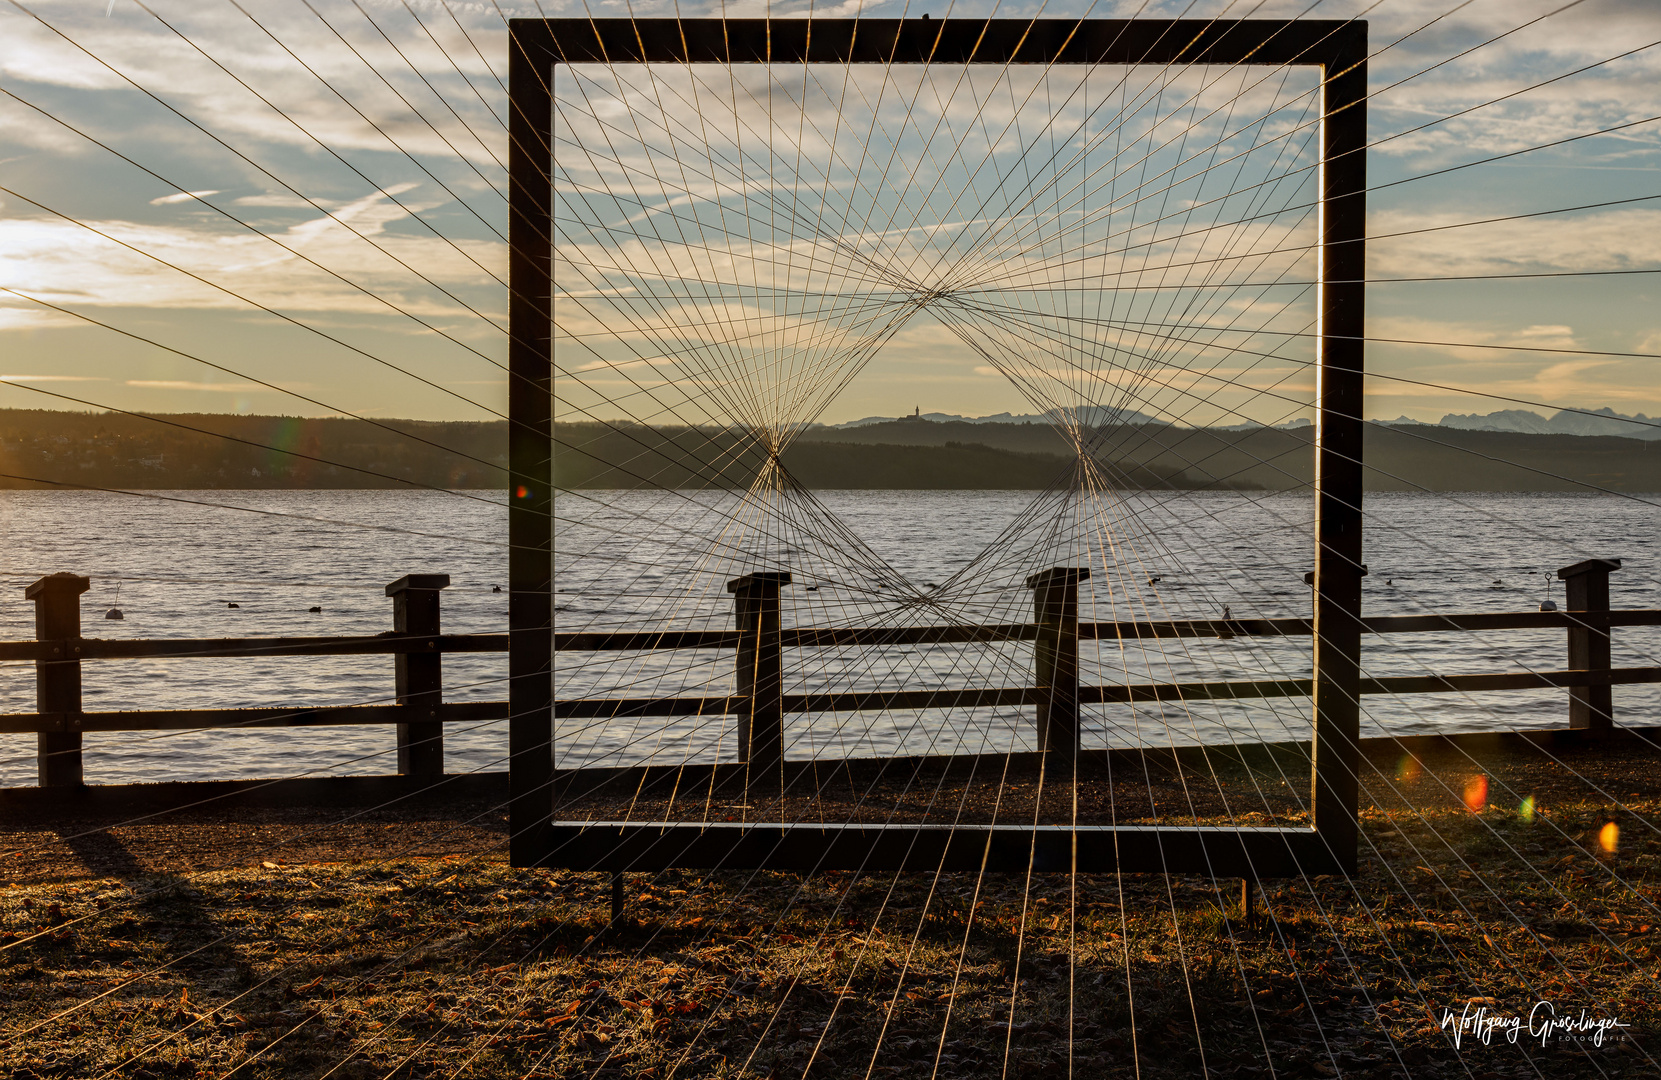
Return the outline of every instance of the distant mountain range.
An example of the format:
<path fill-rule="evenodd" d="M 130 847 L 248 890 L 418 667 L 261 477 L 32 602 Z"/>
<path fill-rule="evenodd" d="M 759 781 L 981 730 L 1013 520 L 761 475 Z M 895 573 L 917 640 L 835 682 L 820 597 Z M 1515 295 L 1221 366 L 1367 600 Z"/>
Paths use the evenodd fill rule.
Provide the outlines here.
<path fill-rule="evenodd" d="M 1510 409 L 1484 414 L 1447 414 L 1435 425 L 1403 416 L 1383 423 L 1394 425 L 1436 426 L 1464 430 L 1507 432 L 1529 434 L 1562 434 L 1592 436 L 1612 436 L 1661 441 L 1661 417 L 1651 418 L 1641 413 L 1629 417 L 1606 407 L 1597 410 L 1583 411 L 1562 410 L 1548 418 L 1530 410 Z M 827 426 L 832 429 L 849 429 L 903 421 L 980 424 L 1050 424 L 1053 413 L 1029 414 L 1001 413 L 977 418 L 936 412 L 925 414 L 897 417 L 873 416 Z M 1079 419 L 1090 426 L 1168 424 L 1165 420 L 1133 410 L 1104 407 L 1089 407 L 1080 411 Z M 1264 426 L 1252 423 L 1215 425 L 1215 430 L 1242 431 Z M 1309 426 L 1310 420 L 1301 417 L 1275 427 L 1286 431 Z"/>
<path fill-rule="evenodd" d="M 872 416 L 837 424 L 824 426 L 836 429 L 846 429 L 905 420 L 940 423 L 1001 424 L 1050 424 L 1055 410 L 1040 414 L 1014 414 L 1007 412 L 979 417 L 972 417 L 934 412 L 923 414 L 919 411 L 913 414 L 899 417 Z M 1159 424 L 1165 421 L 1133 410 L 1105 407 L 1087 407 L 1076 411 L 1079 419 L 1090 426 L 1105 426 L 1119 424 Z"/>
<path fill-rule="evenodd" d="M 1050 424 L 1057 411 L 1052 410 L 1039 414 L 1013 414 L 1008 412 L 978 417 L 932 412 L 924 415 L 919 411 L 909 416 L 893 417 L 872 416 L 842 423 L 823 426 L 835 429 L 849 429 L 901 421 L 982 424 Z M 1089 406 L 1075 411 L 1077 418 L 1088 426 L 1100 427 L 1117 425 L 1166 424 L 1170 422 L 1135 410 L 1111 407 Z M 1244 430 L 1263 426 L 1253 423 L 1219 426 L 1219 430 Z M 1311 422 L 1303 417 L 1277 427 L 1288 429 L 1308 426 Z"/>
<path fill-rule="evenodd" d="M 1650 418 L 1641 413 L 1634 416 L 1626 416 L 1607 407 L 1589 411 L 1560 411 L 1548 418 L 1530 410 L 1511 409 L 1485 414 L 1447 414 L 1439 422 L 1439 426 L 1468 430 L 1499 431 L 1533 434 L 1563 434 L 1593 436 L 1613 436 L 1650 440 L 1661 439 L 1661 417 Z"/>

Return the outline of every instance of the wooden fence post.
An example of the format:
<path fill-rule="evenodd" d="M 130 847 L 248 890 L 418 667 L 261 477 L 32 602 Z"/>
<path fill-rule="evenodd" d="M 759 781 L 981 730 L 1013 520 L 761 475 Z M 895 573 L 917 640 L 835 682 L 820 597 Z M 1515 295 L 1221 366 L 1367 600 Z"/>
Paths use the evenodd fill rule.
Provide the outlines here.
<path fill-rule="evenodd" d="M 429 638 L 409 643 L 411 649 L 432 649 L 431 638 L 440 634 L 440 591 L 451 583 L 448 574 L 410 574 L 386 586 L 385 593 L 394 599 L 394 634 Z M 435 710 L 442 700 L 442 655 L 434 651 L 413 651 L 395 653 L 396 703 Z M 399 773 L 437 779 L 444 774 L 443 723 L 435 718 L 430 720 L 397 724 L 397 764 Z"/>
<path fill-rule="evenodd" d="M 736 625 L 740 638 L 736 653 L 737 696 L 741 699 L 738 710 L 738 754 L 746 764 L 746 801 L 753 801 L 750 796 L 781 797 L 783 784 L 782 685 L 782 652 L 780 630 L 780 589 L 792 580 L 789 572 L 757 572 L 729 581 L 726 588 L 734 595 Z"/>
<path fill-rule="evenodd" d="M 1572 615 L 1586 612 L 1585 625 L 1572 625 L 1568 632 L 1568 669 L 1606 672 L 1611 666 L 1611 646 L 1607 618 L 1598 618 L 1609 613 L 1609 573 L 1622 567 L 1621 560 L 1589 559 L 1558 570 L 1556 575 L 1566 583 L 1566 611 Z M 1570 687 L 1570 727 L 1600 733 L 1612 732 L 1612 686 Z"/>
<path fill-rule="evenodd" d="M 55 648 L 53 658 L 36 661 L 37 711 L 43 713 L 73 714 L 82 712 L 82 687 L 78 645 L 68 644 L 81 638 L 79 597 L 91 587 L 89 577 L 60 572 L 40 579 L 25 588 L 25 597 L 36 604 L 36 639 L 64 642 Z M 37 733 L 38 785 L 43 788 L 80 785 L 83 781 L 82 734 L 67 725 L 58 731 Z"/>
<path fill-rule="evenodd" d="M 1067 781 L 1075 775 L 1080 742 L 1079 708 L 1078 583 L 1090 578 L 1089 568 L 1055 567 L 1027 577 L 1026 586 L 1032 590 L 1037 633 L 1034 664 L 1035 685 L 1039 695 L 1036 711 L 1036 732 L 1038 748 L 1048 756 L 1047 769 Z"/>

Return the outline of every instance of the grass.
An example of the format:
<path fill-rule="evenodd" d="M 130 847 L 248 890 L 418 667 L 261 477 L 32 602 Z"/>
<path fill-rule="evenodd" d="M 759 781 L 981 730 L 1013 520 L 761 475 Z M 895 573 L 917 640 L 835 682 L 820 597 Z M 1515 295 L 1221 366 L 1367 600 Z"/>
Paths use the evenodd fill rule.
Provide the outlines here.
<path fill-rule="evenodd" d="M 1021 876 L 684 873 L 629 877 L 625 918 L 609 927 L 610 879 L 595 874 L 512 870 L 496 855 L 350 862 L 9 886 L 0 890 L 1 1077 L 669 1077 L 924 1076 L 1067 1075 L 1205 1076 L 1632 1076 L 1649 1073 L 1660 992 L 1652 943 L 1659 931 L 1657 801 L 1644 799 L 1616 818 L 1602 802 L 1565 802 L 1546 810 L 1376 807 L 1363 811 L 1365 866 L 1358 880 L 1265 882 L 1266 916 L 1254 931 L 1240 925 L 1237 882 L 1190 878 Z M 1438 1022 L 1445 1008 L 1524 1016 L 1540 1001 L 1629 1024 L 1601 1046 L 1464 1034 L 1460 1048 Z M 1611 820 L 1621 828 L 1614 852 L 1604 851 Z"/>

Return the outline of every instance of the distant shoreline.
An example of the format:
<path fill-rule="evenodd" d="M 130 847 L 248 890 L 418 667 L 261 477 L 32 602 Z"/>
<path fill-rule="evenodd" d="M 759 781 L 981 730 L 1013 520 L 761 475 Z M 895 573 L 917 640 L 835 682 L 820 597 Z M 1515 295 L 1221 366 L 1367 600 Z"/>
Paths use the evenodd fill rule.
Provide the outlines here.
<path fill-rule="evenodd" d="M 84 487 L 135 490 L 293 490 L 502 489 L 506 484 L 507 424 L 199 414 L 141 416 L 0 409 L 0 489 Z M 1049 425 L 901 419 L 844 428 L 815 427 L 801 433 L 781 457 L 786 470 L 806 488 L 850 490 L 1038 490 L 1067 480 L 1075 461 L 1071 446 Z M 1501 432 L 1414 424 L 1368 426 L 1364 453 L 1369 491 L 1661 491 L 1661 443 L 1614 436 Z M 1156 424 L 1132 424 L 1097 429 L 1094 456 L 1108 486 L 1126 490 L 1296 490 L 1312 482 L 1312 428 L 1195 429 Z M 765 456 L 739 433 L 693 428 L 653 428 L 621 423 L 559 424 L 555 452 L 556 483 L 564 489 L 746 488 Z M 719 471 L 699 462 L 721 461 Z"/>

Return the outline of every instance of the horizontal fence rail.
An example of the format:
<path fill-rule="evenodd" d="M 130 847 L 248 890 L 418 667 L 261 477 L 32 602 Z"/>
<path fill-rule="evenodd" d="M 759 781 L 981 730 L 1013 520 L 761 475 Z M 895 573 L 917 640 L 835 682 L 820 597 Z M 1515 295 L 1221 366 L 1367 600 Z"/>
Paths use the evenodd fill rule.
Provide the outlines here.
<path fill-rule="evenodd" d="M 125 640 L 85 638 L 0 642 L 0 661 L 36 661 L 162 658 L 215 658 L 386 655 L 421 651 L 431 653 L 508 653 L 507 634 L 487 634 L 411 636 L 388 632 L 371 636 L 335 636 Z M 1363 618 L 1362 631 L 1371 634 L 1485 631 L 1519 629 L 1600 629 L 1661 625 L 1661 609 L 1626 609 L 1600 613 L 1550 612 L 1471 613 Z M 787 648 L 964 644 L 1035 640 L 1037 624 L 1012 624 L 853 628 L 789 628 L 780 630 L 780 646 Z M 1080 640 L 1311 636 L 1313 630 L 1307 618 L 1079 623 Z M 554 648 L 559 652 L 732 649 L 741 641 L 738 631 L 640 631 L 555 633 Z"/>
<path fill-rule="evenodd" d="M 1264 827 L 1029 825 L 892 825 L 804 823 L 657 823 L 597 821 L 551 823 L 539 839 L 556 865 L 574 869 L 614 871 L 740 867 L 782 871 L 821 872 L 826 870 L 976 872 L 987 866 L 1027 867 L 1036 872 L 1098 873 L 1161 867 L 1167 872 L 1256 879 L 1269 868 L 1291 865 L 1308 875 L 1343 872 L 1342 862 L 1317 833 L 1309 829 Z"/>
<path fill-rule="evenodd" d="M 333 656 L 402 654 L 413 652 L 442 653 L 505 653 L 509 650 L 507 634 L 410 636 L 389 632 L 382 635 L 275 638 L 151 639 L 120 640 L 83 638 L 0 643 L 0 661 L 38 661 L 159 658 L 215 658 Z"/>
<path fill-rule="evenodd" d="M 1604 613 L 1544 612 L 1467 613 L 1362 618 L 1361 631 L 1370 634 L 1528 629 L 1584 629 L 1661 625 L 1661 609 L 1628 609 Z M 779 631 L 780 646 L 786 648 L 963 644 L 1035 640 L 1039 631 L 1036 623 L 856 628 L 786 628 Z M 1292 637 L 1313 635 L 1312 620 L 1304 618 L 1273 619 L 1203 619 L 1078 623 L 1080 640 L 1107 640 L 1238 637 Z M 643 632 L 637 631 L 555 633 L 554 646 L 558 652 L 712 649 L 734 649 L 742 637 L 736 630 Z"/>
<path fill-rule="evenodd" d="M 1661 666 L 1587 671 L 1580 670 L 1458 675 L 1399 676 L 1361 680 L 1361 691 L 1364 695 L 1503 691 L 1654 683 L 1661 682 Z M 782 696 L 782 710 L 787 713 L 1029 706 L 1048 701 L 1048 693 L 1038 687 L 1010 687 L 957 690 L 899 691 L 865 691 Z M 1313 679 L 1272 680 L 1079 686 L 1079 704 L 1109 704 L 1162 701 L 1237 700 L 1312 696 Z M 731 695 L 710 697 L 614 698 L 567 699 L 555 703 L 558 718 L 657 717 L 735 714 L 748 699 Z"/>
<path fill-rule="evenodd" d="M 0 733 L 74 732 L 311 727 L 419 722 L 481 722 L 508 718 L 507 701 L 483 701 L 423 707 L 404 705 L 38 713 L 0 715 Z M 1401 676 L 1362 680 L 1363 695 L 1499 691 L 1661 683 L 1661 666 L 1593 671 L 1571 670 L 1488 674 Z M 782 710 L 790 714 L 862 711 L 1035 706 L 1046 698 L 1039 688 L 1007 687 L 957 690 L 901 691 L 864 691 L 781 696 Z M 1311 678 L 1223 682 L 1132 684 L 1078 687 L 1080 704 L 1096 704 L 1307 697 L 1314 691 Z M 733 695 L 698 697 L 564 699 L 556 703 L 556 717 L 564 719 L 735 715 L 748 699 Z"/>
<path fill-rule="evenodd" d="M 312 727 L 423 722 L 477 722 L 506 719 L 509 711 L 505 701 L 440 704 L 436 706 L 389 705 L 365 706 L 207 709 L 15 714 L 0 715 L 0 733 L 55 732 L 85 732 Z"/>
<path fill-rule="evenodd" d="M 778 625 L 780 590 L 791 583 L 786 573 L 751 574 L 734 582 L 736 629 L 561 632 L 551 637 L 556 652 L 731 650 L 740 661 L 737 693 L 648 697 L 602 696 L 556 700 L 555 716 L 564 720 L 730 716 L 740 718 L 740 760 L 753 766 L 761 749 L 775 770 L 782 767 L 782 716 L 812 713 L 980 708 L 1030 708 L 1051 713 L 1041 748 L 1077 758 L 1077 707 L 1110 704 L 1308 698 L 1315 692 L 1312 678 L 1078 685 L 1078 641 L 1301 637 L 1314 633 L 1308 618 L 1076 621 L 1076 588 L 1083 572 L 1058 570 L 1035 576 L 1035 621 L 1023 623 L 870 627 L 783 627 Z M 446 575 L 408 575 L 385 589 L 394 602 L 394 630 L 375 635 L 111 640 L 80 636 L 79 597 L 90 581 L 71 575 L 53 575 L 29 586 L 42 638 L 0 643 L 0 660 L 36 663 L 39 710 L 0 716 L 0 733 L 39 736 L 41 787 L 80 784 L 80 739 L 85 733 L 397 725 L 400 774 L 442 778 L 443 725 L 500 721 L 510 717 L 507 701 L 444 702 L 440 662 L 445 654 L 506 654 L 509 635 L 440 633 L 438 597 L 450 581 Z M 1608 638 L 1614 628 L 1661 625 L 1661 609 L 1608 609 L 1607 576 L 1619 563 L 1594 560 L 1565 569 L 1571 610 L 1378 616 L 1361 619 L 1365 634 L 1554 630 L 1568 633 L 1570 667 L 1547 671 L 1387 676 L 1361 680 L 1362 695 L 1486 692 L 1567 688 L 1571 693 L 1571 727 L 1607 730 L 1613 721 L 1608 695 L 1614 685 L 1661 683 L 1661 667 L 1611 667 Z M 80 708 L 81 664 L 88 661 L 135 659 L 225 659 L 377 655 L 395 658 L 395 704 L 91 712 Z M 1035 644 L 1034 685 L 784 693 L 780 653 L 786 649 L 996 644 L 1004 641 Z M 773 672 L 763 681 L 744 677 L 746 667 Z"/>

